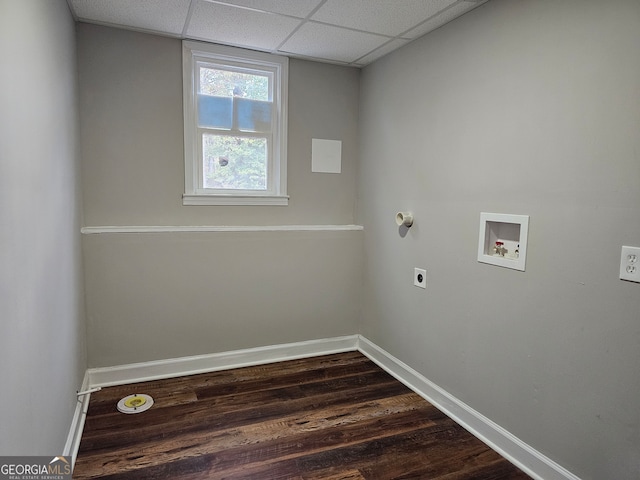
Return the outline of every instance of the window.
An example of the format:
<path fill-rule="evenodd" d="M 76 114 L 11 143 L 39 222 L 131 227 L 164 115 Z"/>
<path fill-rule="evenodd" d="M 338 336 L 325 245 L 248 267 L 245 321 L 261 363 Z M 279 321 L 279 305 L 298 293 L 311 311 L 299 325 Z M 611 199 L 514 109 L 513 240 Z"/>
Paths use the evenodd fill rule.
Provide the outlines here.
<path fill-rule="evenodd" d="M 185 193 L 182 200 L 184 205 L 287 205 L 286 184 L 286 119 L 288 59 L 280 56 L 197 42 L 183 41 L 184 128 L 185 138 Z"/>

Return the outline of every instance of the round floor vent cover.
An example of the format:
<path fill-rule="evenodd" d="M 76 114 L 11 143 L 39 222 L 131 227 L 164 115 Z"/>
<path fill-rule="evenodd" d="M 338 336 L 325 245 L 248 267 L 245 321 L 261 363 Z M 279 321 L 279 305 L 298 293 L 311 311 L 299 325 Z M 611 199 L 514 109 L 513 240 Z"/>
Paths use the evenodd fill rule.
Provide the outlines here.
<path fill-rule="evenodd" d="M 133 394 L 123 398 L 118 402 L 117 407 L 118 411 L 122 413 L 129 414 L 134 414 L 143 412 L 147 410 L 152 406 L 154 402 L 152 397 L 148 395 L 144 394 Z"/>

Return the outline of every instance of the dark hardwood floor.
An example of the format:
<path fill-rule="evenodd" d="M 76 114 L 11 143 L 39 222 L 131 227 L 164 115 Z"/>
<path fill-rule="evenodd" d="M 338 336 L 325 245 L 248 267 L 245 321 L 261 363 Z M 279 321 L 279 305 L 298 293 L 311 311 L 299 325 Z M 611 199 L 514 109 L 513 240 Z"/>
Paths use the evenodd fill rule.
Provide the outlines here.
<path fill-rule="evenodd" d="M 130 385 L 106 388 L 92 394 L 73 479 L 161 479 L 184 480 L 209 479 L 306 479 L 356 480 L 361 479 L 494 479 L 526 479 L 530 478 L 361 354 L 353 352 Z M 116 407 L 118 400 L 133 393 L 145 393 L 152 396 L 155 403 L 148 411 L 133 415 L 119 413 Z"/>

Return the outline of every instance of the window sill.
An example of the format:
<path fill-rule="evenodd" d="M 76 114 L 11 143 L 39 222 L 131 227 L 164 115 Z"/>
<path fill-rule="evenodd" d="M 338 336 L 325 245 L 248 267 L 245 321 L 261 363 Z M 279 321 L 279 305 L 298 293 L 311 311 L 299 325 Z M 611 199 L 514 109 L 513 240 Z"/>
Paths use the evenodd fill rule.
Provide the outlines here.
<path fill-rule="evenodd" d="M 211 205 L 230 206 L 234 205 L 239 206 L 287 206 L 289 201 L 289 196 L 243 195 L 205 195 L 183 194 L 183 205 Z"/>

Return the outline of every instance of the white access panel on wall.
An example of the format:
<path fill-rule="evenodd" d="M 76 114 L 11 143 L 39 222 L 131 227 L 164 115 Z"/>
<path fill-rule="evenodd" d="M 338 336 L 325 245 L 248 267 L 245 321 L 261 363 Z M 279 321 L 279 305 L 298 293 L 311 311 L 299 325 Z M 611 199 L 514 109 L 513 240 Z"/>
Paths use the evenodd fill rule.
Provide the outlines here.
<path fill-rule="evenodd" d="M 312 172 L 323 173 L 341 173 L 341 156 L 342 142 L 338 140 L 329 140 L 312 138 Z"/>
<path fill-rule="evenodd" d="M 478 261 L 480 262 L 523 271 L 525 270 L 529 215 L 518 215 L 491 213 L 482 212 L 480 216 L 480 226 L 478 252 Z"/>

